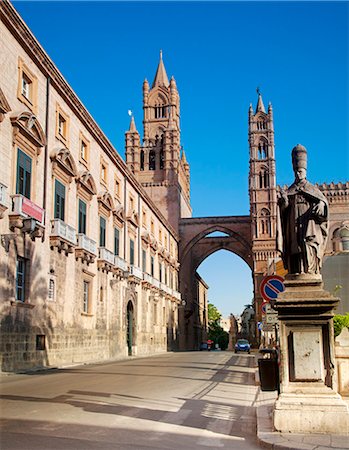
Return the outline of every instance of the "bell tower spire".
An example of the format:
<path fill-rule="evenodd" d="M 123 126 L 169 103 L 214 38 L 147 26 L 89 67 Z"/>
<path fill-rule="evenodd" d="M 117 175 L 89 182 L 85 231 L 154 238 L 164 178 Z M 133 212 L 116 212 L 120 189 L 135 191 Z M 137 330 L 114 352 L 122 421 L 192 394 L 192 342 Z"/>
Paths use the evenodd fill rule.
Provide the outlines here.
<path fill-rule="evenodd" d="M 251 104 L 249 109 L 248 118 L 249 162 L 249 186 L 250 214 L 252 225 L 252 247 L 254 266 L 254 305 L 257 316 L 257 320 L 260 320 L 260 306 L 263 300 L 260 294 L 259 287 L 269 261 L 278 256 L 276 249 L 276 230 L 277 208 L 274 137 L 273 111 L 270 102 L 266 113 L 260 89 L 257 88 L 258 99 L 255 112 Z"/>
<path fill-rule="evenodd" d="M 150 196 L 154 201 L 173 227 L 177 231 L 180 217 L 191 217 L 190 194 L 190 169 L 186 157 L 182 158 L 183 153 L 180 138 L 180 98 L 174 76 L 169 81 L 163 59 L 162 51 L 160 51 L 160 58 L 151 88 L 147 80 L 143 81 L 143 144 L 138 150 L 138 157 L 131 148 L 132 137 L 134 137 L 133 125 L 131 120 L 130 130 L 126 134 L 126 162 Z"/>

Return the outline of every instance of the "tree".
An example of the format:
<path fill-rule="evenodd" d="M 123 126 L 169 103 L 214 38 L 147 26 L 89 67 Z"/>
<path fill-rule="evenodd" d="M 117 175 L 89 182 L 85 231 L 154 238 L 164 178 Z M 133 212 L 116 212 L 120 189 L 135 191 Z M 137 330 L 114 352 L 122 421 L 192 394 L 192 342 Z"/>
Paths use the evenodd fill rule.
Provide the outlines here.
<path fill-rule="evenodd" d="M 220 319 L 221 319 L 222 315 L 219 311 L 216 306 L 211 303 L 208 303 L 208 319 L 209 325 L 212 323 L 216 323 L 217 325 Z"/>
<path fill-rule="evenodd" d="M 208 303 L 208 338 L 216 344 L 218 344 L 221 349 L 224 350 L 227 348 L 229 340 L 229 334 L 225 331 L 223 329 L 219 324 L 220 318 L 221 320 L 222 315 L 219 311 L 216 306 L 211 303 Z"/>

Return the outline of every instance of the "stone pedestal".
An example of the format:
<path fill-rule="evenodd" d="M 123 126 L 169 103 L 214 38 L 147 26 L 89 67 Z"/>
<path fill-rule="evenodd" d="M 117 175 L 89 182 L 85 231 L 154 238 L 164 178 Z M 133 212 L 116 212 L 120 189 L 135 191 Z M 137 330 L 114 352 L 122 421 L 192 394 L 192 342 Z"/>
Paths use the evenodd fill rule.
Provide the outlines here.
<path fill-rule="evenodd" d="M 347 404 L 337 392 L 337 383 L 334 354 L 333 315 L 339 300 L 323 289 L 321 277 L 316 278 L 309 275 L 288 275 L 285 282 L 285 291 L 279 295 L 275 306 L 280 324 L 280 336 L 281 358 L 280 374 L 281 382 L 279 399 L 275 403 L 274 418 L 274 426 L 277 431 L 283 432 L 306 433 L 328 433 L 345 434 L 349 433 L 349 409 Z"/>

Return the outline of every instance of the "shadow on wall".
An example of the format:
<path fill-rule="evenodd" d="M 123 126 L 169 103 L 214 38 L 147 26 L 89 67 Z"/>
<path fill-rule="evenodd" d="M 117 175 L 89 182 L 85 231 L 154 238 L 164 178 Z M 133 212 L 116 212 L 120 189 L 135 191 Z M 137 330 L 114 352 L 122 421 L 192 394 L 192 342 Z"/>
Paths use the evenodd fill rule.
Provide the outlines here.
<path fill-rule="evenodd" d="M 47 280 L 41 276 L 42 270 L 41 256 L 34 256 L 31 250 L 28 259 L 31 263 L 27 273 L 25 286 L 28 287 L 24 302 L 16 300 L 16 258 L 7 257 L 7 262 L 0 262 L 0 273 L 3 281 L 2 286 L 3 301 L 1 307 L 0 335 L 1 343 L 1 371 L 8 372 L 25 370 L 49 366 L 48 350 L 51 346 L 53 329 L 52 318 L 55 313 L 53 306 L 47 304 L 48 291 Z"/>

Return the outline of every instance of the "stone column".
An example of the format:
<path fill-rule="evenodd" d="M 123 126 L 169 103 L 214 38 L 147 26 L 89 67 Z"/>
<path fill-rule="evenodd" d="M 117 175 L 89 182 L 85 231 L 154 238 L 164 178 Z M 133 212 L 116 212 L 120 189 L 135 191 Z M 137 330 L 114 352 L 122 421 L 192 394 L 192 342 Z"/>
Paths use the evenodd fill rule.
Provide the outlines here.
<path fill-rule="evenodd" d="M 281 380 L 280 393 L 275 405 L 274 414 L 274 426 L 277 431 L 299 433 L 349 433 L 349 408 L 338 393 L 335 363 L 333 323 L 334 310 L 340 300 L 323 289 L 321 275 L 301 274 L 303 275 L 287 275 L 285 282 L 285 291 L 279 295 L 275 305 L 280 325 L 280 339 L 281 357 L 280 376 Z"/>

